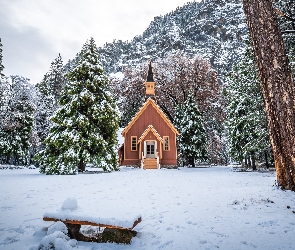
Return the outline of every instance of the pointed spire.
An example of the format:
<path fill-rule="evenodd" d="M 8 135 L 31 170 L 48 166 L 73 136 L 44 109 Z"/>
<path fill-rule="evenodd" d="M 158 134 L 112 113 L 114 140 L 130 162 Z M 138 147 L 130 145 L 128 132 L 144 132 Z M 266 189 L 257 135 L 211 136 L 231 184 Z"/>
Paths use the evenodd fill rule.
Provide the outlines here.
<path fill-rule="evenodd" d="M 151 61 L 150 59 L 149 65 L 147 78 L 147 82 L 154 82 L 153 75 L 153 71 Z"/>
<path fill-rule="evenodd" d="M 146 97 L 145 95 L 146 100 L 149 98 L 151 98 L 155 100 L 155 83 L 153 77 L 153 71 L 151 61 L 150 59 L 148 67 L 148 72 L 147 79 L 145 83 L 146 89 Z"/>

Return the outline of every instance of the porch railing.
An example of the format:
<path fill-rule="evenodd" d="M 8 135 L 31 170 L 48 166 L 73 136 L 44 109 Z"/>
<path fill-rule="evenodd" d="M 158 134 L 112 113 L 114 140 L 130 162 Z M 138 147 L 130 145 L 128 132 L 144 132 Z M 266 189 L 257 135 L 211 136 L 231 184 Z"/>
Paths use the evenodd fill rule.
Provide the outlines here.
<path fill-rule="evenodd" d="M 145 168 L 144 167 L 144 153 L 142 152 L 141 165 L 141 169 Z"/>
<path fill-rule="evenodd" d="M 159 159 L 159 152 L 156 152 L 157 164 L 157 168 L 159 169 L 160 168 Z"/>

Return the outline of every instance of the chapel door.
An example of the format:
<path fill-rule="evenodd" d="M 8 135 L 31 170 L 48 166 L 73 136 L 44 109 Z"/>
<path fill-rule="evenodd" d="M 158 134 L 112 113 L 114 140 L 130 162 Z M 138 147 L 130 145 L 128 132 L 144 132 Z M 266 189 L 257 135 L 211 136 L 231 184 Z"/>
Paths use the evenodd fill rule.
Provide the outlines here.
<path fill-rule="evenodd" d="M 147 141 L 146 144 L 146 158 L 156 158 L 155 153 L 155 141 Z"/>

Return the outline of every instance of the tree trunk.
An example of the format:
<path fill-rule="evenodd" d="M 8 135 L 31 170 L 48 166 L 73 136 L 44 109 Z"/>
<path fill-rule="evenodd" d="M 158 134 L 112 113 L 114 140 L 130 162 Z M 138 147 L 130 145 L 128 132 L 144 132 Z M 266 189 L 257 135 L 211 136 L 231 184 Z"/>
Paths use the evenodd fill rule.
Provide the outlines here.
<path fill-rule="evenodd" d="M 6 157 L 5 163 L 8 164 L 10 164 L 10 160 L 11 158 L 10 154 L 7 154 Z"/>
<path fill-rule="evenodd" d="M 189 157 L 189 164 L 192 165 L 190 166 L 194 168 L 195 166 L 195 162 L 194 157 Z"/>
<path fill-rule="evenodd" d="M 265 164 L 267 169 L 269 168 L 268 155 L 267 150 L 265 150 L 264 153 L 265 160 Z"/>
<path fill-rule="evenodd" d="M 245 167 L 249 166 L 248 165 L 247 158 L 247 155 L 244 160 L 245 164 Z"/>
<path fill-rule="evenodd" d="M 86 164 L 84 163 L 82 158 L 81 157 L 79 163 L 78 167 L 78 171 L 80 172 L 84 172 L 86 167 Z"/>
<path fill-rule="evenodd" d="M 278 185 L 285 189 L 289 189 L 295 191 L 295 112 L 294 99 L 295 95 L 294 84 L 288 60 L 284 46 L 281 33 L 276 19 L 271 0 L 243 0 L 244 9 L 255 55 L 261 89 L 263 94 L 270 138 L 273 150 L 277 176 Z"/>
<path fill-rule="evenodd" d="M 250 160 L 249 155 L 246 155 L 245 158 L 245 167 L 248 167 L 246 168 L 250 167 Z"/>
<path fill-rule="evenodd" d="M 253 152 L 251 152 L 251 162 L 252 170 L 255 170 L 253 171 L 257 170 L 255 160 L 255 153 Z"/>
<path fill-rule="evenodd" d="M 251 158 L 249 154 L 247 157 L 247 163 L 248 161 L 247 166 L 247 167 L 251 167 Z"/>

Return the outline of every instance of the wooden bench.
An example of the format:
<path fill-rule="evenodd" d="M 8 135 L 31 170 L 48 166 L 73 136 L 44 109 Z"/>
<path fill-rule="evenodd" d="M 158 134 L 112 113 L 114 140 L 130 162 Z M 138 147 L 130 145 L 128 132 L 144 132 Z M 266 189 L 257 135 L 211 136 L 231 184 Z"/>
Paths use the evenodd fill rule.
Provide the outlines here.
<path fill-rule="evenodd" d="M 45 215 L 43 218 L 44 221 L 56 221 L 54 222 L 61 221 L 66 225 L 68 230 L 68 234 L 70 238 L 82 241 L 91 242 L 98 242 L 103 243 L 110 242 L 130 244 L 133 236 L 134 238 L 138 233 L 132 229 L 142 221 L 141 217 L 134 221 L 133 226 L 128 228 L 120 226 L 106 224 L 74 219 L 73 220 L 69 219 L 61 219 L 54 217 L 49 217 Z M 99 227 L 104 229 L 102 233 L 98 233 L 94 236 L 87 236 L 81 233 L 80 230 L 82 225 L 86 225 Z"/>

